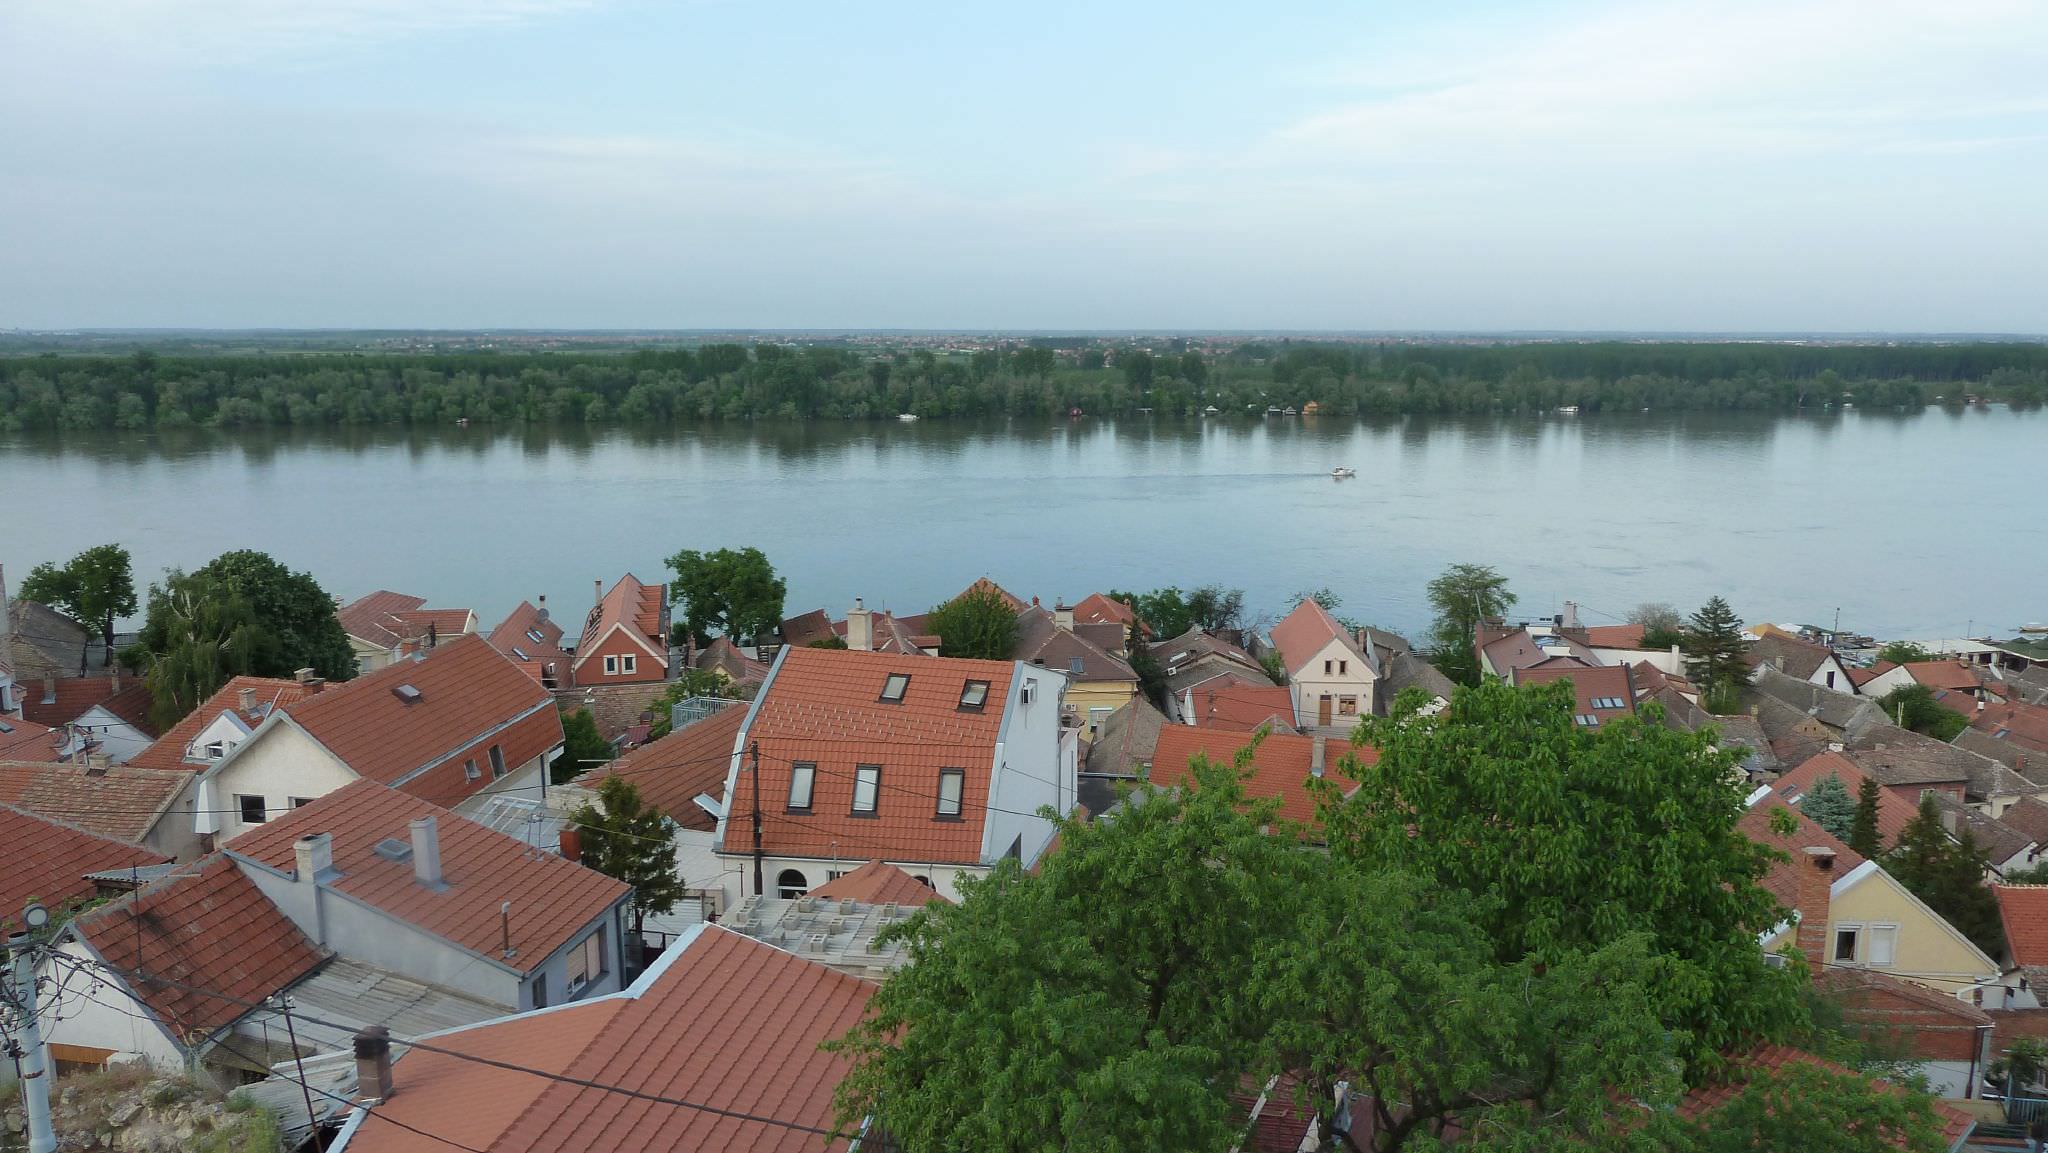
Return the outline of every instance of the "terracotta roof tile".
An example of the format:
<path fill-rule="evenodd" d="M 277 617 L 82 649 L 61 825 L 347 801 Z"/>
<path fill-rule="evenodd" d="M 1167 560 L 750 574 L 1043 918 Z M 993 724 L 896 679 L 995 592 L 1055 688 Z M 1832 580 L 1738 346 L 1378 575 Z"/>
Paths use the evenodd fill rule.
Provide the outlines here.
<path fill-rule="evenodd" d="M 1798 869 L 1806 866 L 1806 848 L 1826 848 L 1835 854 L 1833 873 L 1838 878 L 1864 863 L 1866 859 L 1793 807 L 1777 801 L 1775 795 L 1751 805 L 1739 819 L 1737 827 L 1751 841 L 1777 849 L 1789 859 L 1774 861 L 1759 883 L 1787 909 L 1797 908 Z M 1791 834 L 1780 834 L 1771 827 L 1771 814 L 1774 810 L 1792 814 L 1796 827 Z"/>
<path fill-rule="evenodd" d="M 732 705 L 711 716 L 636 749 L 579 779 L 576 784 L 595 791 L 604 777 L 617 774 L 626 778 L 636 787 L 642 799 L 687 829 L 715 831 L 717 819 L 694 802 L 701 793 L 723 801 L 736 739 L 748 713 L 745 705 Z"/>
<path fill-rule="evenodd" d="M 214 854 L 117 902 L 79 916 L 69 926 L 109 964 L 125 972 L 128 985 L 182 1042 L 217 1031 L 244 1015 L 248 1009 L 227 1000 L 149 980 L 151 976 L 242 1000 L 263 1000 L 313 971 L 326 957 L 224 854 Z"/>
<path fill-rule="evenodd" d="M 817 641 L 830 639 L 835 633 L 832 620 L 821 608 L 786 619 L 778 627 L 778 634 L 785 644 L 801 647 L 808 646 Z"/>
<path fill-rule="evenodd" d="M 487 643 L 513 660 L 532 678 L 539 682 L 546 674 L 561 684 L 566 678 L 563 674 L 568 667 L 569 657 L 562 647 L 563 629 L 544 609 L 529 601 L 522 601 L 505 619 L 488 634 Z"/>
<path fill-rule="evenodd" d="M 1586 643 L 1596 648 L 1640 650 L 1646 630 L 1642 624 L 1618 624 L 1616 625 L 1592 626 L 1585 629 Z"/>
<path fill-rule="evenodd" d="M 651 969 L 628 993 L 542 1014 L 515 1017 L 438 1037 L 437 1045 L 533 1065 L 577 1078 L 821 1128 L 834 1125 L 832 1093 L 849 1068 L 846 1058 L 820 1050 L 821 1042 L 841 1036 L 860 1019 L 875 986 L 709 924 Z M 453 1138 L 489 1153 L 550 1153 L 565 1149 L 630 1149 L 647 1153 L 780 1153 L 798 1147 L 843 1151 L 846 1142 L 679 1107 L 627 1099 L 611 1092 L 515 1074 L 471 1062 L 414 1051 L 395 1063 L 392 1099 L 363 1120 L 350 1143 L 349 1153 L 445 1153 L 445 1146 L 399 1128 L 394 1121 Z"/>
<path fill-rule="evenodd" d="M 1244 789 L 1250 798 L 1279 798 L 1281 818 L 1312 825 L 1316 806 L 1305 785 L 1312 773 L 1315 746 L 1320 739 L 1294 733 L 1270 732 L 1258 745 Z M 1161 786 L 1175 785 L 1189 778 L 1191 759 L 1200 753 L 1217 765 L 1230 765 L 1238 752 L 1251 743 L 1252 734 L 1233 730 L 1169 724 L 1161 732 L 1149 780 Z M 1340 772 L 1338 762 L 1346 753 L 1354 753 L 1362 765 L 1377 764 L 1378 750 L 1370 747 L 1356 748 L 1341 740 L 1325 741 L 1325 775 L 1348 793 L 1357 787 Z"/>
<path fill-rule="evenodd" d="M 2016 965 L 2026 967 L 2048 967 L 2048 885 L 2001 885 L 1994 886 L 2005 930 L 2008 949 Z"/>
<path fill-rule="evenodd" d="M 1967 664 L 1953 659 L 1921 662 L 1911 662 L 1904 666 L 1915 681 L 1931 689 L 1944 690 L 1958 690 L 1974 693 L 1982 688 L 1982 683 L 1977 673 Z"/>
<path fill-rule="evenodd" d="M 2048 706 L 2006 703 L 1990 705 L 1972 715 L 1972 729 L 2001 741 L 2037 752 L 2048 753 Z"/>
<path fill-rule="evenodd" d="M 1127 628 L 1135 619 L 1135 613 L 1131 606 L 1098 593 L 1093 593 L 1077 602 L 1072 608 L 1073 618 L 1077 623 L 1111 623 Z"/>
<path fill-rule="evenodd" d="M 68 738 L 65 732 L 31 721 L 0 714 L 0 760 L 44 762 L 55 762 L 59 760 L 63 745 Z"/>
<path fill-rule="evenodd" d="M 209 760 L 187 760 L 188 745 L 225 713 L 233 711 L 251 731 L 275 709 L 292 704 L 306 695 L 306 686 L 292 680 L 243 676 L 236 676 L 127 763 L 136 767 L 197 771 L 207 766 Z M 242 694 L 245 689 L 252 694 L 251 709 L 242 709 Z"/>
<path fill-rule="evenodd" d="M 44 687 L 29 682 L 18 687 L 23 701 L 22 714 L 25 719 L 51 727 L 60 727 L 75 721 L 95 705 L 104 706 L 114 715 L 146 735 L 155 736 L 158 728 L 149 720 L 152 699 L 145 683 L 133 676 L 124 682 L 105 676 L 57 678 L 46 702 Z"/>
<path fill-rule="evenodd" d="M 388 590 L 378 590 L 339 607 L 336 614 L 344 631 L 348 636 L 388 647 L 397 645 L 403 637 L 394 618 L 397 613 L 422 608 L 426 599 Z"/>
<path fill-rule="evenodd" d="M 878 860 L 871 861 L 811 891 L 810 896 L 838 900 L 850 898 L 864 904 L 895 904 L 903 906 L 921 906 L 934 900 L 950 903 L 930 886 L 920 881 L 902 869 Z"/>
<path fill-rule="evenodd" d="M 1866 775 L 1853 761 L 1839 753 L 1825 752 L 1813 756 L 1781 776 L 1771 787 L 1775 798 L 1786 803 L 1794 803 L 1808 794 L 1829 774 L 1838 777 L 1852 797 L 1857 797 Z M 1914 805 L 1887 789 L 1880 789 L 1878 795 L 1878 827 L 1880 842 L 1891 845 L 1917 813 Z"/>
<path fill-rule="evenodd" d="M 1018 615 L 1018 640 L 1012 655 L 1018 660 L 1064 672 L 1083 682 L 1112 681 L 1137 681 L 1137 675 L 1130 664 L 1076 633 L 1058 628 L 1052 613 L 1034 604 Z"/>
<path fill-rule="evenodd" d="M 1190 689 L 1192 715 L 1202 726 L 1250 732 L 1269 723 L 1283 729 L 1296 727 L 1293 696 L 1287 687 L 1270 684 L 1269 680 L 1225 673 Z"/>
<path fill-rule="evenodd" d="M 1363 655 L 1346 629 L 1319 604 L 1310 598 L 1305 600 L 1271 629 L 1271 641 L 1279 652 L 1290 676 L 1298 674 L 1332 639 L 1345 644 L 1363 661 Z"/>
<path fill-rule="evenodd" d="M 1013 663 L 790 647 L 760 698 L 748 737 L 760 745 L 761 796 L 775 815 L 763 831 L 767 852 L 795 856 L 878 856 L 886 859 L 979 864 L 999 730 L 1015 673 Z M 808 814 L 785 814 L 793 761 L 817 765 L 812 808 Z M 881 765 L 879 803 L 874 816 L 853 816 L 851 809 L 857 766 Z M 941 770 L 965 769 L 960 820 L 939 820 L 934 814 Z M 959 708 L 964 688 L 970 680 L 988 682 L 986 705 L 978 712 Z M 730 852 L 751 849 L 749 822 L 730 821 L 724 845 Z M 880 700 L 886 680 L 898 672 L 910 677 L 900 704 Z"/>
<path fill-rule="evenodd" d="M 144 848 L 89 832 L 72 824 L 47 818 L 12 806 L 0 805 L 0 844 L 7 845 L 7 868 L 0 871 L 0 929 L 15 922 L 27 902 L 33 898 L 53 908 L 63 908 L 93 897 L 97 887 L 86 877 L 87 873 L 167 862 L 169 858 Z"/>
<path fill-rule="evenodd" d="M 594 654 L 598 643 L 615 625 L 621 625 L 662 661 L 667 661 L 667 638 L 663 622 L 667 599 L 666 584 L 646 584 L 628 572 L 598 601 L 586 619 L 577 650 L 580 660 Z"/>
<path fill-rule="evenodd" d="M 525 973 L 574 939 L 630 891 L 625 884 L 549 853 L 537 853 L 519 841 L 417 798 L 370 781 L 357 781 L 236 838 L 228 852 L 289 874 L 296 872 L 295 842 L 305 835 L 331 834 L 334 867 L 340 874 L 331 887 L 400 920 L 491 959 L 502 960 L 500 902 L 511 901 L 510 935 L 515 956 L 504 964 Z M 418 883 L 411 860 L 389 860 L 373 851 L 380 841 L 395 839 L 410 843 L 410 821 L 429 816 L 436 818 L 445 885 L 437 891 Z"/>
<path fill-rule="evenodd" d="M 121 841 L 140 842 L 193 779 L 189 773 L 116 765 L 103 769 L 91 769 L 79 764 L 0 762 L 0 801 L 48 817 L 64 821 L 94 833 Z"/>
<path fill-rule="evenodd" d="M 507 765 L 517 766 L 562 742 L 559 714 L 551 695 L 480 637 L 469 634 L 418 658 L 408 659 L 306 697 L 284 709 L 285 714 L 359 775 L 397 786 L 427 769 L 457 761 L 494 742 L 501 744 Z M 443 782 L 433 788 L 435 801 L 451 803 L 469 790 L 458 777 L 453 790 Z M 420 699 L 408 704 L 394 691 L 407 684 L 418 690 Z M 487 775 L 472 784 L 483 788 Z"/>
<path fill-rule="evenodd" d="M 1575 716 L 1593 716 L 1601 723 L 1614 718 L 1632 714 L 1637 700 L 1633 669 L 1625 664 L 1587 668 L 1567 664 L 1553 665 L 1547 663 L 1538 667 L 1519 667 L 1511 670 L 1510 681 L 1516 685 L 1549 683 L 1559 680 L 1572 681 L 1575 695 Z M 1605 702 L 1620 702 L 1619 707 Z"/>

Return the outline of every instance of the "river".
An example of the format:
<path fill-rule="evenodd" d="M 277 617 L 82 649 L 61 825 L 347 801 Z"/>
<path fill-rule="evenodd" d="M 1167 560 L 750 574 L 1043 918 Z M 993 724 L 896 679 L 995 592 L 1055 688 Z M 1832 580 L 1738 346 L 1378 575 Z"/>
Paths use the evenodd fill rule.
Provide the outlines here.
<path fill-rule="evenodd" d="M 1749 620 L 1832 622 L 1885 637 L 2000 633 L 2048 616 L 2048 412 L 1996 408 L 1908 413 L 1608 415 L 1362 421 L 1313 417 L 1175 422 L 727 426 L 646 432 L 436 430 L 12 436 L 0 440 L 0 560 L 15 583 L 31 564 L 112 540 L 131 548 L 140 578 L 244 546 L 269 552 L 349 598 L 382 586 L 476 609 L 486 629 L 520 599 L 547 592 L 558 616 L 580 621 L 593 584 L 628 570 L 656 580 L 673 550 L 756 544 L 788 579 L 790 613 L 821 606 L 840 614 L 859 595 L 872 607 L 919 612 L 985 573 L 1024 597 L 1074 598 L 1099 589 L 1218 583 L 1244 588 L 1254 613 L 1283 612 L 1294 592 L 1326 585 L 1342 598 L 1344 615 L 1412 632 L 1429 617 L 1422 586 L 1451 561 L 1490 563 L 1509 575 L 1523 614 L 1546 614 L 1573 598 L 1600 624 L 1649 599 L 1691 609 L 1718 592 Z M 1332 479 L 1337 464 L 1357 469 L 1357 479 Z"/>

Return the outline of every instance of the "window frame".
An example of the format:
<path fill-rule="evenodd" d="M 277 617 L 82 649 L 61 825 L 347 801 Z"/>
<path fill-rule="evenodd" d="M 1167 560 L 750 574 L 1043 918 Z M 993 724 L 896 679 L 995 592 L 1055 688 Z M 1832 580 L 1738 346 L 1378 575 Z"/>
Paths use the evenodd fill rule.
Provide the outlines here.
<path fill-rule="evenodd" d="M 779 899 L 794 900 L 807 896 L 811 888 L 808 881 L 808 876 L 801 870 L 793 868 L 784 868 L 778 872 L 776 883 L 776 894 Z M 786 883 L 786 878 L 791 874 L 795 874 L 803 883 L 800 889 Z M 794 894 L 788 891 L 796 888 Z"/>
<path fill-rule="evenodd" d="M 944 821 L 958 821 L 963 819 L 965 768 L 945 767 L 939 771 L 939 784 L 935 799 L 934 819 Z M 948 811 L 947 785 L 950 781 L 953 785 L 952 810 Z"/>
<path fill-rule="evenodd" d="M 604 929 L 594 930 L 572 946 L 565 960 L 565 980 L 566 994 L 571 997 L 601 979 L 605 974 L 606 951 L 604 947 Z M 591 954 L 594 950 L 596 955 L 594 968 L 591 963 Z M 579 964 L 582 970 L 581 979 L 578 979 L 577 968 Z"/>
<path fill-rule="evenodd" d="M 1872 924 L 1867 927 L 1867 941 L 1858 941 L 1864 947 L 1865 959 L 1862 963 L 1874 968 L 1894 968 L 1897 963 L 1897 952 L 1900 926 L 1889 923 Z M 1877 959 L 1877 943 L 1881 937 L 1887 942 L 1887 956 L 1881 961 Z"/>
<path fill-rule="evenodd" d="M 989 680 L 967 680 L 963 685 L 957 711 L 970 712 L 984 712 L 992 686 Z M 977 699 L 969 700 L 970 696 L 977 688 L 979 692 Z"/>
<path fill-rule="evenodd" d="M 619 657 L 619 675 L 637 675 L 637 654 L 624 654 Z"/>
<path fill-rule="evenodd" d="M 878 764 L 860 764 L 855 767 L 854 787 L 850 803 L 850 815 L 857 818 L 872 819 L 878 817 L 882 766 Z M 861 809 L 861 791 L 864 784 L 870 789 L 869 808 Z"/>
<path fill-rule="evenodd" d="M 245 825 L 255 825 L 267 823 L 268 815 L 267 796 L 256 794 L 234 794 L 240 822 Z M 254 820 L 249 817 L 250 802 L 255 802 L 259 815 Z"/>
<path fill-rule="evenodd" d="M 294 810 L 313 803 L 318 798 L 293 796 L 288 798 L 289 808 Z"/>
<path fill-rule="evenodd" d="M 475 758 L 471 757 L 465 759 L 463 769 L 465 781 L 475 781 L 481 779 L 482 774 Z"/>
<path fill-rule="evenodd" d="M 896 672 L 887 673 L 878 698 L 881 703 L 901 704 L 907 696 L 907 689 L 911 679 L 911 674 Z M 893 685 L 895 692 L 892 697 L 890 690 Z"/>
<path fill-rule="evenodd" d="M 1850 965 L 1860 964 L 1860 957 L 1863 952 L 1863 927 L 1860 923 L 1834 926 L 1830 938 L 1827 964 Z M 1850 947 L 1848 957 L 1843 957 L 1841 945 L 1846 936 Z"/>
<path fill-rule="evenodd" d="M 508 771 L 506 762 L 500 745 L 494 744 L 489 747 L 488 757 L 491 768 L 491 779 L 495 781 L 503 778 Z"/>
<path fill-rule="evenodd" d="M 785 813 L 805 815 L 814 812 L 817 766 L 815 762 L 793 762 L 789 788 L 785 799 L 786 803 Z M 800 773 L 805 781 L 804 798 L 802 805 L 797 804 L 797 784 Z"/>
<path fill-rule="evenodd" d="M 603 675 L 613 676 L 618 675 L 619 659 L 616 655 L 608 654 L 603 657 Z"/>

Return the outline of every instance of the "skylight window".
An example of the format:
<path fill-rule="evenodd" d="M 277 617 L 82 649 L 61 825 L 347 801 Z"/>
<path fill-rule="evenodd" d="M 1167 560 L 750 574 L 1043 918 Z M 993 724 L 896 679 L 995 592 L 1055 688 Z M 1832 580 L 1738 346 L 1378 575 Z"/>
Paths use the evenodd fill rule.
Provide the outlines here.
<path fill-rule="evenodd" d="M 799 762 L 792 765 L 792 774 L 787 806 L 787 810 L 794 813 L 809 813 L 812 807 L 816 768 L 814 763 Z"/>
<path fill-rule="evenodd" d="M 959 709 L 967 711 L 979 711 L 985 707 L 991 683 L 987 681 L 969 680 L 964 684 L 959 703 Z"/>
<path fill-rule="evenodd" d="M 1070 658 L 1069 664 L 1071 673 L 1080 674 L 1084 672 L 1084 658 L 1077 656 Z"/>
<path fill-rule="evenodd" d="M 1591 706 L 1595 709 L 1622 709 L 1627 707 L 1625 702 L 1622 698 L 1614 697 L 1596 697 L 1591 702 Z"/>
<path fill-rule="evenodd" d="M 514 646 L 511 650 L 516 659 L 522 662 L 530 660 L 530 658 L 526 652 L 518 646 Z"/>
<path fill-rule="evenodd" d="M 880 765 L 858 765 L 856 769 L 855 785 L 851 812 L 858 816 L 874 816 L 877 812 L 878 802 Z"/>
<path fill-rule="evenodd" d="M 538 628 L 533 628 L 526 631 L 527 639 L 536 644 L 540 644 L 544 643 L 544 636 Z"/>
<path fill-rule="evenodd" d="M 910 675 L 901 673 L 892 673 L 887 675 L 880 697 L 883 702 L 899 703 L 904 700 Z"/>
<path fill-rule="evenodd" d="M 941 769 L 935 816 L 940 819 L 956 819 L 961 815 L 964 786 L 964 768 Z"/>

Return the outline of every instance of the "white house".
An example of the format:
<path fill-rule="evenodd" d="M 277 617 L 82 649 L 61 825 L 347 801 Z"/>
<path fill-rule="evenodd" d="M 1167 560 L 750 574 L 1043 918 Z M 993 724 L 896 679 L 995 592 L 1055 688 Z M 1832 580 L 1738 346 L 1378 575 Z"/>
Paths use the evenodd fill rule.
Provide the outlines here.
<path fill-rule="evenodd" d="M 1860 691 L 1849 674 L 1848 668 L 1830 648 L 1775 630 L 1763 632 L 1750 649 L 1746 659 L 1753 669 L 1767 666 L 1787 675 L 1836 692 L 1854 695 Z"/>
<path fill-rule="evenodd" d="M 1294 711 L 1302 726 L 1351 729 L 1361 717 L 1383 711 L 1378 696 L 1384 669 L 1368 635 L 1363 643 L 1314 600 L 1305 600 L 1271 630 L 1271 638 L 1283 661 L 1294 698 Z"/>

